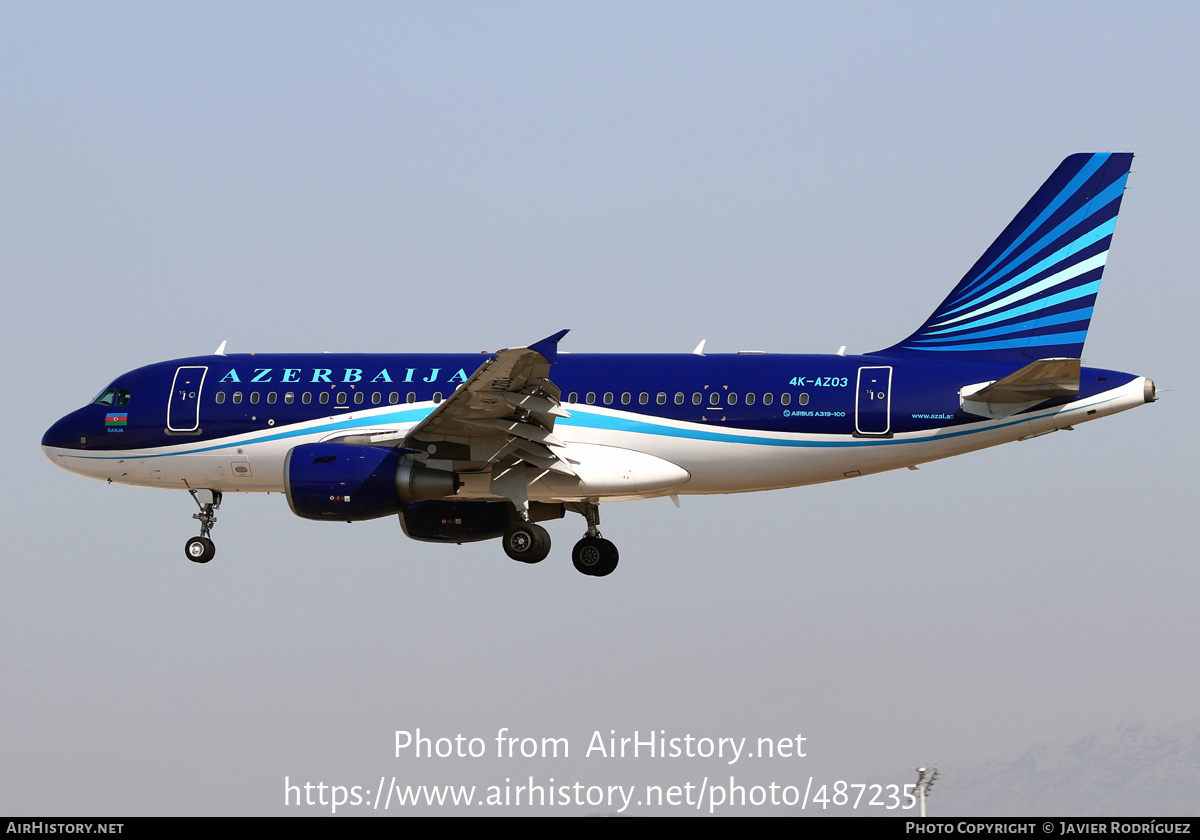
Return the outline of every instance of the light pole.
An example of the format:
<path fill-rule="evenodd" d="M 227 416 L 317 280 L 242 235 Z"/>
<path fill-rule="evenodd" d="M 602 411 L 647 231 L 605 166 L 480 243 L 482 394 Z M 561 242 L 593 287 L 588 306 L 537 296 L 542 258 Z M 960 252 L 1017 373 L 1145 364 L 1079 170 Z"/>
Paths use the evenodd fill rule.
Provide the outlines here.
<path fill-rule="evenodd" d="M 929 767 L 923 767 L 917 768 L 918 776 L 918 780 L 916 784 L 916 790 L 919 796 L 920 804 L 920 815 L 923 819 L 926 815 L 925 805 L 927 795 L 931 790 L 939 777 L 940 773 L 936 765 Z"/>

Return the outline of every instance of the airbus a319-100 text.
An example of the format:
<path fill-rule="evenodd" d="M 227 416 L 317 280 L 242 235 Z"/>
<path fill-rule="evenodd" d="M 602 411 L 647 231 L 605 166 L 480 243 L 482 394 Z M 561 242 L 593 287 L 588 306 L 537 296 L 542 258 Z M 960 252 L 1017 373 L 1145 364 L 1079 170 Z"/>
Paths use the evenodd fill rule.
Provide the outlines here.
<path fill-rule="evenodd" d="M 56 421 L 41 441 L 48 459 L 69 471 L 109 482 L 187 490 L 199 506 L 200 534 L 186 542 L 186 556 L 202 564 L 215 555 L 210 533 L 225 492 L 283 492 L 298 517 L 348 522 L 396 515 L 411 539 L 453 543 L 499 538 L 509 557 L 534 564 L 548 555 L 551 538 L 540 523 L 578 512 L 587 526 L 572 552 L 574 564 L 584 574 L 604 577 L 618 565 L 618 550 L 599 531 L 599 504 L 610 501 L 768 490 L 831 481 L 901 468 L 1068 428 L 1155 400 L 1154 382 L 1136 374 L 1081 366 L 1081 356 L 1133 155 L 1075 154 L 1063 162 L 921 327 L 898 344 L 864 355 L 713 354 L 648 355 L 570 354 L 557 349 L 566 329 L 524 348 L 501 350 L 480 363 L 479 355 L 227 354 L 197 356 L 152 364 L 120 375 L 89 404 Z"/>

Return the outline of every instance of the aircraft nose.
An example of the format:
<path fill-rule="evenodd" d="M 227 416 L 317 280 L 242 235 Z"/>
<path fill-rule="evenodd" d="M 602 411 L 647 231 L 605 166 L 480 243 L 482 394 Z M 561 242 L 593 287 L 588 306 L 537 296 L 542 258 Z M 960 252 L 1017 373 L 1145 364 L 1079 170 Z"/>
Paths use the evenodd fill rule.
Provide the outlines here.
<path fill-rule="evenodd" d="M 80 422 L 77 416 L 79 412 L 75 412 L 57 420 L 44 434 L 41 441 L 44 452 L 47 448 L 66 449 L 81 449 L 85 447 L 87 442 L 87 434 L 84 424 Z"/>

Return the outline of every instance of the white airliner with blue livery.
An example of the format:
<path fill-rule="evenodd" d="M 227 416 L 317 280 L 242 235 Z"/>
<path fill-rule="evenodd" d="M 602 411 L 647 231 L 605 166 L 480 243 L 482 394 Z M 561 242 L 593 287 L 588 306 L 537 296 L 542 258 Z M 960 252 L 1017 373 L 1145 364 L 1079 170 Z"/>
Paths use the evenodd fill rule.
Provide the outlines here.
<path fill-rule="evenodd" d="M 587 529 L 573 549 L 574 566 L 586 575 L 607 576 L 618 564 L 618 549 L 598 531 L 600 502 L 767 490 L 837 480 L 905 467 L 1067 428 L 1156 400 L 1153 381 L 1133 374 L 1081 366 L 1081 355 L 1133 155 L 1077 154 L 1065 160 L 923 325 L 900 343 L 868 355 L 703 354 L 659 355 L 568 354 L 557 349 L 566 329 L 526 348 L 502 350 L 479 363 L 479 355 L 224 354 L 155 363 L 119 376 L 88 405 L 55 422 L 41 440 L 46 457 L 68 471 L 109 482 L 188 490 L 199 505 L 200 534 L 185 544 L 188 558 L 204 564 L 216 553 L 210 535 L 225 492 L 283 492 L 296 515 L 314 520 L 355 521 L 396 515 L 409 538 L 454 543 L 499 538 L 511 558 L 534 564 L 549 554 L 551 538 L 539 523 L 579 512 Z"/>

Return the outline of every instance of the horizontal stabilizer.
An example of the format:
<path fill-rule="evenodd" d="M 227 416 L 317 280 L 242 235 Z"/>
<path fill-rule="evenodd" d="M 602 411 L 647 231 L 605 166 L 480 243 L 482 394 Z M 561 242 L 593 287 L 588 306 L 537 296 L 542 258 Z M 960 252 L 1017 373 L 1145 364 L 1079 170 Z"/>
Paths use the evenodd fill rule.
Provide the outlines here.
<path fill-rule="evenodd" d="M 1081 359 L 1040 359 L 999 380 L 966 386 L 959 391 L 961 407 L 967 412 L 980 416 L 996 419 L 1013 415 L 1051 399 L 1075 397 L 1079 391 Z"/>

